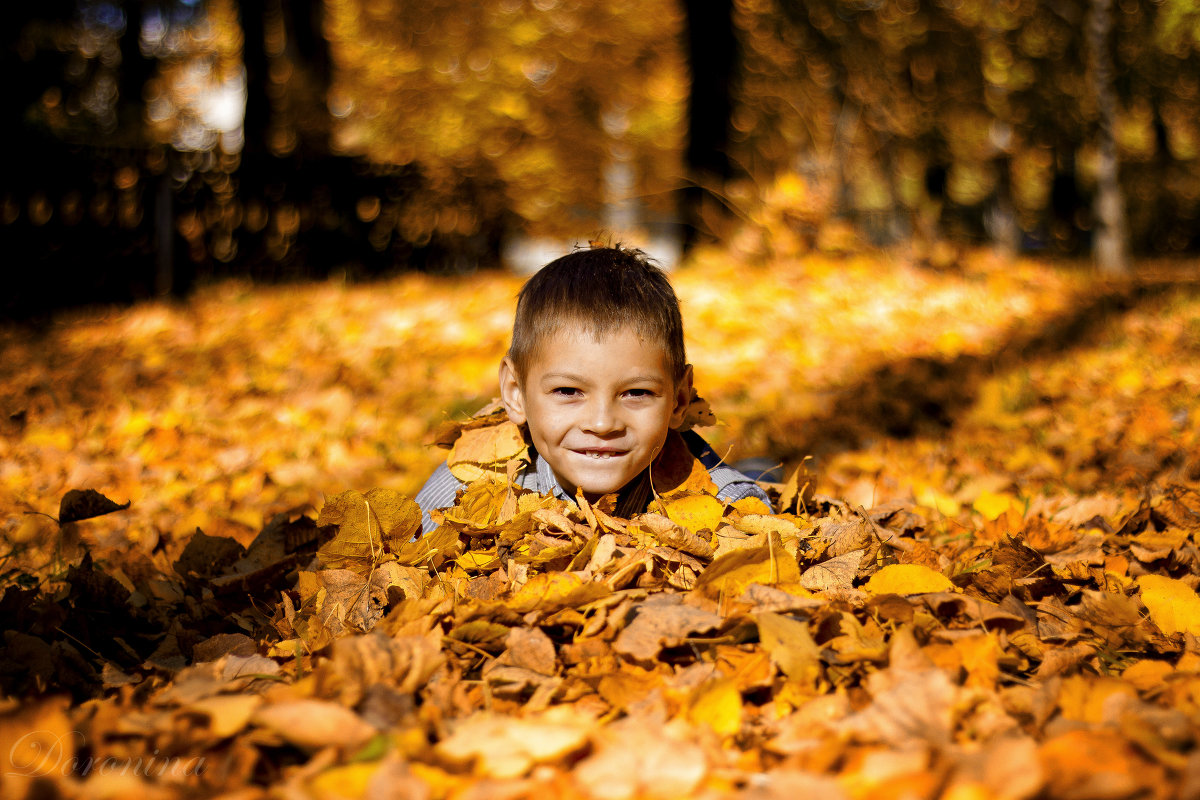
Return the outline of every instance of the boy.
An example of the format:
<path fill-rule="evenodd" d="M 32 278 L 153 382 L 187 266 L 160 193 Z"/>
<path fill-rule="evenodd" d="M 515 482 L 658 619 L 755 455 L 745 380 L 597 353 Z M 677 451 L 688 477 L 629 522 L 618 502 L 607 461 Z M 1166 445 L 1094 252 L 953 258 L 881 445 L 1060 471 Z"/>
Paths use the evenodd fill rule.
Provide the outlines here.
<path fill-rule="evenodd" d="M 524 488 L 572 501 L 579 489 L 590 501 L 617 492 L 616 514 L 626 518 L 645 511 L 655 491 L 664 491 L 658 476 L 667 471 L 664 464 L 656 474 L 654 465 L 669 451 L 673 460 L 696 458 L 706 468 L 720 499 L 730 502 L 753 496 L 771 508 L 766 493 L 750 478 L 723 463 L 694 432 L 677 433 L 692 398 L 692 366 L 686 363 L 679 302 L 665 274 L 640 252 L 619 247 L 581 249 L 550 262 L 528 281 L 519 294 L 511 346 L 499 369 L 501 400 L 510 420 L 523 428 L 530 446 L 531 464 L 516 480 Z M 462 485 L 443 462 L 414 499 L 422 509 L 424 531 L 434 528 L 428 510 L 452 506 Z"/>

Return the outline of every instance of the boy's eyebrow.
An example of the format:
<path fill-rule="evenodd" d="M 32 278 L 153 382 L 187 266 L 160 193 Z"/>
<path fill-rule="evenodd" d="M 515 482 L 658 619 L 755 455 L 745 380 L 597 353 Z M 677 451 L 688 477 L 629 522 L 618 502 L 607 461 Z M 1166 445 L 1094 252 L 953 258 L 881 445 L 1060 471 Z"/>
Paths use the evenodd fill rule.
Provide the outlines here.
<path fill-rule="evenodd" d="M 590 380 L 586 377 L 578 374 L 563 372 L 550 372 L 542 375 L 542 381 L 564 381 L 581 383 Z M 622 383 L 650 383 L 660 385 L 666 383 L 662 378 L 651 375 L 637 375 L 627 379 Z"/>

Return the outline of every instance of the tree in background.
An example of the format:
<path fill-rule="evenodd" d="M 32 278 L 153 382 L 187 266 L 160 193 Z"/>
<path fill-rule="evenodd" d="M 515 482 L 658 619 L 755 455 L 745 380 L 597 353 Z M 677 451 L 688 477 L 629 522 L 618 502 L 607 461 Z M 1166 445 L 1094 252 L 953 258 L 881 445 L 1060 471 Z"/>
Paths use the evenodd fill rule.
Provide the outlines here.
<path fill-rule="evenodd" d="M 1200 62 L 1195 8 L 1185 0 L 1127 0 L 1111 14 L 1111 33 L 1085 0 L 1040 3 L 1035 0 L 726 0 L 716 3 L 658 0 L 632 8 L 615 0 L 439 0 L 418 4 L 387 0 L 266 0 L 50 0 L 37 6 L 6 4 L 3 107 L 16 146 L 6 149 L 0 244 L 27 263 L 5 305 L 6 314 L 41 292 L 49 303 L 186 291 L 194 282 L 240 273 L 266 279 L 373 274 L 399 268 L 461 271 L 497 262 L 502 240 L 518 234 L 580 237 L 606 226 L 672 223 L 680 209 L 690 231 L 726 239 L 739 229 L 736 246 L 780 253 L 841 252 L 868 244 L 996 240 L 1073 256 L 1094 247 L 1103 264 L 1117 264 L 1122 240 L 1135 252 L 1176 252 L 1200 248 Z M 1122 195 L 1128 218 L 1127 237 L 1118 233 Z"/>
<path fill-rule="evenodd" d="M 690 81 L 687 97 L 686 183 L 681 192 L 680 213 L 684 226 L 685 247 L 693 245 L 703 236 L 710 240 L 723 231 L 722 221 L 730 216 L 727 204 L 728 184 L 737 175 L 745 176 L 743 170 L 736 170 L 730 155 L 731 127 L 736 99 L 739 92 L 740 59 L 738 38 L 734 25 L 732 0 L 684 0 L 686 50 Z"/>
<path fill-rule="evenodd" d="M 598 226 L 604 201 L 605 167 L 616 158 L 627 160 L 635 175 L 634 191 L 653 214 L 669 215 L 679 179 L 684 128 L 681 103 L 688 83 L 678 40 L 683 17 L 671 0 L 639 4 L 635 13 L 618 0 L 557 3 L 498 0 L 476 3 L 442 0 L 418 3 L 327 0 L 328 34 L 335 68 L 329 106 L 334 117 L 333 146 L 336 151 L 356 155 L 378 164 L 413 169 L 421 189 L 406 203 L 382 201 L 374 218 L 401 238 L 420 244 L 438 236 L 473 236 L 494 226 L 540 234 L 573 236 Z"/>
<path fill-rule="evenodd" d="M 1093 249 L 1096 261 L 1102 272 L 1109 274 L 1123 274 L 1129 271 L 1126 237 L 1125 201 L 1118 179 L 1118 161 L 1115 128 L 1117 120 L 1117 100 L 1114 83 L 1114 72 L 1110 51 L 1112 28 L 1112 0 L 1090 0 L 1087 22 L 1087 38 L 1090 60 L 1091 86 L 1097 113 L 1096 136 L 1097 143 L 1096 192 L 1095 206 L 1096 230 Z"/>

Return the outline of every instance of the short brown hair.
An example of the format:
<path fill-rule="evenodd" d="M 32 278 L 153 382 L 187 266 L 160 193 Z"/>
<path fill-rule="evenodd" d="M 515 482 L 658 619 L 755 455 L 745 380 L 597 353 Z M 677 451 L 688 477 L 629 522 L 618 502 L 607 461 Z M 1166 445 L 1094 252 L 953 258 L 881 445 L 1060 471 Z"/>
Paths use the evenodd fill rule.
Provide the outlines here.
<path fill-rule="evenodd" d="M 592 334 L 598 336 L 631 327 L 639 336 L 664 348 L 672 376 L 677 381 L 683 378 L 686 368 L 682 320 L 677 297 L 665 273 L 643 251 L 618 247 L 593 247 L 577 250 L 550 262 L 526 282 L 519 295 L 510 348 L 508 354 L 519 377 L 523 380 L 529 366 L 543 342 L 567 325 L 579 325 Z"/>

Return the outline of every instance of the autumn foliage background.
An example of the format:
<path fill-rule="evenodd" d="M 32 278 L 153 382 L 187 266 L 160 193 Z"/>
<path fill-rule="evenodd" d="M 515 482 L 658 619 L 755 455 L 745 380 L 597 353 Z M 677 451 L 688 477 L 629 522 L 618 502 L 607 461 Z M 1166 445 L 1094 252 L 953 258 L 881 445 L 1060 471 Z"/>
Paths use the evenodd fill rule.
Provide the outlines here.
<path fill-rule="evenodd" d="M 280 5 L 256 16 L 217 0 L 178 8 L 139 57 L 154 58 L 131 117 L 127 87 L 133 19 L 154 20 L 159 5 L 85 3 L 73 34 L 25 14 L 9 35 L 54 86 L 8 85 L 24 125 L 89 170 L 15 168 L 4 198 L 4 236 L 25 267 L 12 297 L 31 302 L 47 279 L 67 284 L 30 316 L 0 326 L 0 790 L 10 797 L 667 797 L 1190 798 L 1200 793 L 1200 564 L 1200 297 L 1192 258 L 1196 197 L 1194 11 L 1180 4 L 1122 4 L 1118 25 L 1120 145 L 1136 258 L 1128 275 L 1100 278 L 1087 257 L 1096 147 L 1077 10 L 1030 4 L 732 4 L 744 59 L 723 165 L 687 151 L 685 9 L 664 2 L 637 16 L 611 4 L 584 5 L 320 3 L 329 61 L 312 58 Z M 689 181 L 706 189 L 690 219 L 700 234 L 672 264 L 698 387 L 718 418 L 700 433 L 731 461 L 757 455 L 780 463 L 776 513 L 721 504 L 690 481 L 635 520 L 509 491 L 503 481 L 476 483 L 433 535 L 414 540 L 412 497 L 470 415 L 490 403 L 522 276 L 502 266 L 499 231 L 568 248 L 608 222 L 637 219 L 629 241 L 654 244 Z M 202 88 L 236 90 L 244 67 L 245 119 L 222 129 L 195 101 Z M 502 479 L 510 452 L 475 450 L 471 470 Z M 153 229 L 166 195 L 175 235 L 167 260 Z M 91 305 L 114 283 L 154 300 Z"/>

